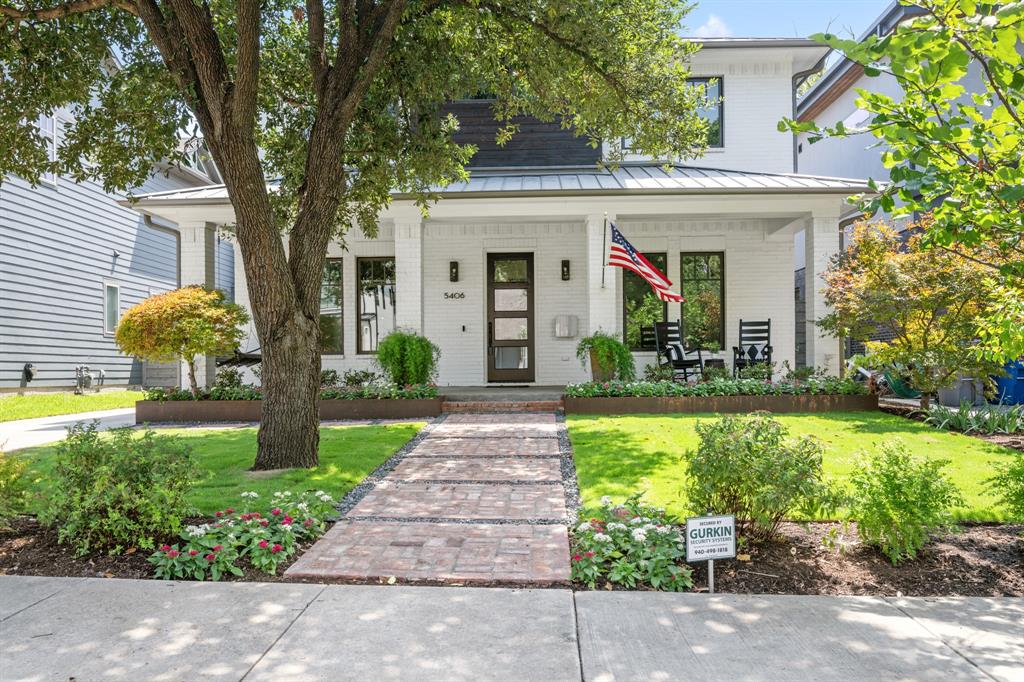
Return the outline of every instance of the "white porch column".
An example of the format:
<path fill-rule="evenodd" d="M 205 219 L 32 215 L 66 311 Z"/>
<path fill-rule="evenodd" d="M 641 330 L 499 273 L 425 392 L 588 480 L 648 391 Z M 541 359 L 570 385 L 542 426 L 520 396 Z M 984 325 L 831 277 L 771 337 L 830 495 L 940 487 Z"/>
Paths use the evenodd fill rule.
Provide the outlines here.
<path fill-rule="evenodd" d="M 181 286 L 199 285 L 213 289 L 215 284 L 216 229 L 214 225 L 206 222 L 184 222 L 179 225 L 181 240 L 180 266 L 181 270 Z M 196 360 L 196 376 L 198 384 L 202 387 L 212 384 L 216 375 L 215 358 L 200 355 Z M 182 362 L 182 386 L 188 387 L 187 368 Z"/>
<path fill-rule="evenodd" d="M 830 374 L 838 375 L 843 361 L 842 347 L 840 339 L 824 334 L 815 322 L 830 312 L 825 303 L 823 293 L 824 281 L 821 276 L 828 265 L 830 258 L 840 251 L 839 215 L 814 213 L 807 222 L 805 232 L 806 347 L 806 361 L 808 365 L 818 368 L 826 368 Z"/>
<path fill-rule="evenodd" d="M 395 240 L 396 294 L 396 312 L 397 326 L 423 333 L 423 221 L 418 212 L 415 216 L 396 219 L 394 232 Z"/>
<path fill-rule="evenodd" d="M 605 213 L 588 215 L 586 219 L 588 294 L 587 308 L 588 312 L 588 325 L 587 334 L 603 331 L 614 335 L 618 334 L 617 325 L 618 293 L 617 288 L 617 269 L 607 267 L 607 245 L 611 235 L 606 235 Z M 615 215 L 607 214 L 607 222 L 614 221 Z M 604 276 L 602 285 L 602 272 Z"/>

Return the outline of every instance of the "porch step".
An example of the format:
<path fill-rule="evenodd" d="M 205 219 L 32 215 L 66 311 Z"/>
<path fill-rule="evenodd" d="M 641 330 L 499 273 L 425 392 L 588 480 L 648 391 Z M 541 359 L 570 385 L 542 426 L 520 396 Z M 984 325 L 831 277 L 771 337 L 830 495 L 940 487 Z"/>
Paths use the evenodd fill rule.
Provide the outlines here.
<path fill-rule="evenodd" d="M 510 401 L 456 401 L 446 400 L 442 405 L 442 411 L 446 413 L 489 413 L 512 412 L 535 412 L 546 413 L 563 411 L 563 400 Z"/>

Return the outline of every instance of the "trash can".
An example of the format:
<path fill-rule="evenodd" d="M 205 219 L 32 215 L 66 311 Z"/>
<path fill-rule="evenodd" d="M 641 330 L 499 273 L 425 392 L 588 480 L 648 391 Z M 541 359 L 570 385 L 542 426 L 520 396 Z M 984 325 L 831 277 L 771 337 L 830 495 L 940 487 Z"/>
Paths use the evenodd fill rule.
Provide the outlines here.
<path fill-rule="evenodd" d="M 958 407 L 964 403 L 974 406 L 985 406 L 984 389 L 983 381 L 965 376 L 958 376 L 956 381 L 951 387 L 938 390 L 938 400 L 941 405 L 948 407 Z"/>
<path fill-rule="evenodd" d="M 1018 360 L 1006 364 L 1004 368 L 1006 375 L 993 377 L 996 384 L 996 403 L 1011 405 L 1024 405 L 1024 362 Z"/>

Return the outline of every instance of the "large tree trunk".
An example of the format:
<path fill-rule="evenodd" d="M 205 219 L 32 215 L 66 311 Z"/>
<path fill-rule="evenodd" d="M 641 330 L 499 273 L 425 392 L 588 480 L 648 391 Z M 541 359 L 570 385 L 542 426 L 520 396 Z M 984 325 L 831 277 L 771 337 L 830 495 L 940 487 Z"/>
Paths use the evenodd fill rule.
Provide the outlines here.
<path fill-rule="evenodd" d="M 261 409 L 261 423 L 258 434 L 258 449 L 254 469 L 265 470 L 293 467 L 315 467 L 318 463 L 319 425 L 318 401 L 320 385 L 319 327 L 314 322 L 297 311 L 278 327 L 272 337 L 265 340 L 262 349 L 262 368 L 261 377 L 264 393 Z"/>

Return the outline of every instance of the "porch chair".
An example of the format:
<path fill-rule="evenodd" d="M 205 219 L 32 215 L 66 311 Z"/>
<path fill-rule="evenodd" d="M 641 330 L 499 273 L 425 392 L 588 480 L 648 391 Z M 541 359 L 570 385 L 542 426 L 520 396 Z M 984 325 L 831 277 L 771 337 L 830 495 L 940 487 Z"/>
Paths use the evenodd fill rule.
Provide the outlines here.
<path fill-rule="evenodd" d="M 738 345 L 733 347 L 733 377 L 737 376 L 740 369 L 759 364 L 769 364 L 769 379 L 772 360 L 772 349 L 770 335 L 771 323 L 770 319 L 763 321 L 747 321 L 740 319 L 739 326 Z"/>
<path fill-rule="evenodd" d="M 673 373 L 673 381 L 679 381 L 688 382 L 692 376 L 697 379 L 701 378 L 704 364 L 701 349 L 687 350 L 684 345 L 680 321 L 655 323 L 654 328 L 645 328 L 654 333 L 654 345 L 657 352 L 659 367 L 671 366 Z M 646 331 L 642 327 L 641 332 L 642 341 Z"/>

